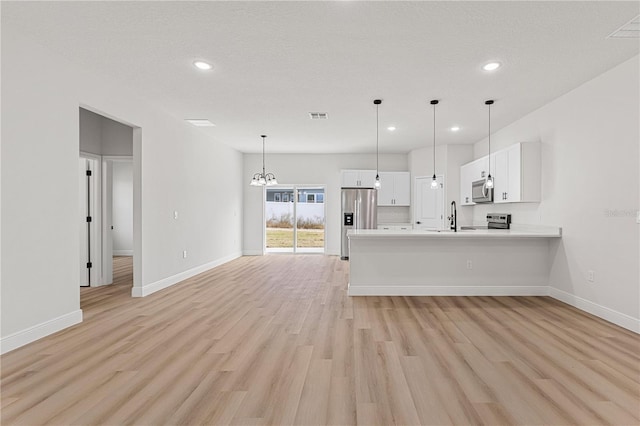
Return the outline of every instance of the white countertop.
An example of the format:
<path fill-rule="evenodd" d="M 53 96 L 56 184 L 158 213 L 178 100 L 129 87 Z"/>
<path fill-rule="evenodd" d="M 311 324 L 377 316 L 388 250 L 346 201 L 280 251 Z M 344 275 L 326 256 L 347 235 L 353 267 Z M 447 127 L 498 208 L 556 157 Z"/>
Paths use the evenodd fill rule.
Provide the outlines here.
<path fill-rule="evenodd" d="M 459 230 L 455 232 L 448 230 L 443 230 L 439 231 L 433 230 L 414 229 L 410 230 L 380 230 L 376 229 L 358 230 L 352 230 L 348 232 L 349 239 L 405 238 L 409 239 L 420 238 L 560 238 L 562 234 L 561 228 L 545 226 L 543 227 L 530 227 L 506 230 L 494 229 Z"/>

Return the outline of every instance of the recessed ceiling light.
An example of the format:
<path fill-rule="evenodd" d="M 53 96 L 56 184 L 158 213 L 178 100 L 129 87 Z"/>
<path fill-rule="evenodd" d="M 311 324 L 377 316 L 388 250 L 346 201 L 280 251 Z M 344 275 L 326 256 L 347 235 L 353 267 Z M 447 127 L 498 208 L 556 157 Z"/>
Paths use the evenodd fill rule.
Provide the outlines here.
<path fill-rule="evenodd" d="M 197 127 L 215 127 L 215 124 L 206 119 L 188 119 L 184 120 L 186 121 Z"/>
<path fill-rule="evenodd" d="M 198 60 L 199 61 L 194 61 L 193 64 L 196 67 L 201 70 L 208 70 L 212 69 L 212 65 L 206 62 Z"/>
<path fill-rule="evenodd" d="M 390 131 L 395 131 L 396 129 L 396 127 L 392 126 L 387 127 L 387 130 Z"/>
<path fill-rule="evenodd" d="M 501 66 L 501 63 L 497 62 L 492 62 L 485 64 L 482 68 L 483 70 L 488 71 L 493 71 L 497 69 Z"/>
<path fill-rule="evenodd" d="M 449 129 L 453 132 L 456 132 L 460 130 L 460 127 L 456 126 L 454 126 Z"/>

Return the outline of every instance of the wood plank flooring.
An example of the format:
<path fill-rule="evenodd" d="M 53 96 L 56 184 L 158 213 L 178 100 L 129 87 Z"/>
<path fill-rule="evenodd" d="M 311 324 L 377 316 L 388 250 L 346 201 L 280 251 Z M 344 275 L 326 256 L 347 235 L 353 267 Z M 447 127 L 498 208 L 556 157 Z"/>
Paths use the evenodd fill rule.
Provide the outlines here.
<path fill-rule="evenodd" d="M 347 297 L 348 264 L 336 257 L 315 255 L 301 256 L 276 255 L 261 257 L 243 257 L 145 298 L 130 298 L 131 274 L 130 258 L 116 259 L 114 286 L 85 289 L 80 294 L 85 322 L 2 356 L 2 424 L 140 424 L 274 425 L 279 424 L 443 425 L 484 424 L 640 425 L 640 336 L 547 297 Z"/>

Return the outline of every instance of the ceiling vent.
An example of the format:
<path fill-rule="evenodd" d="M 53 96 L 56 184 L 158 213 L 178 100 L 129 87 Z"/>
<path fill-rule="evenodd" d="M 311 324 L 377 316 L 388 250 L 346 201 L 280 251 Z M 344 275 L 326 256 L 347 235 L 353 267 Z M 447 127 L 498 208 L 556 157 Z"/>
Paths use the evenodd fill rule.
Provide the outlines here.
<path fill-rule="evenodd" d="M 184 120 L 188 122 L 195 126 L 200 127 L 215 127 L 215 124 L 210 121 L 206 119 L 186 119 Z"/>
<path fill-rule="evenodd" d="M 309 115 L 312 120 L 323 120 L 328 119 L 328 114 L 325 112 L 310 112 Z"/>
<path fill-rule="evenodd" d="M 626 24 L 621 27 L 608 36 L 608 38 L 640 38 L 640 14 Z"/>

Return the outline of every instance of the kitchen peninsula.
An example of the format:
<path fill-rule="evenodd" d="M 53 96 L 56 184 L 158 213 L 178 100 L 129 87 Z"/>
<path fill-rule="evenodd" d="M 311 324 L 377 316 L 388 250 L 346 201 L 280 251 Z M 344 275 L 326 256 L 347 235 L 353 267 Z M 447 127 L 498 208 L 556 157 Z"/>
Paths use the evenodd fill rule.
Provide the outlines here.
<path fill-rule="evenodd" d="M 552 256 L 550 252 L 558 247 L 554 242 L 561 238 L 561 227 L 519 226 L 514 224 L 510 230 L 484 229 L 449 231 L 410 230 L 402 231 L 376 230 L 358 230 L 349 232 L 350 260 L 350 276 L 348 294 L 352 296 L 396 295 L 418 296 L 425 295 L 462 295 L 466 296 L 489 295 L 547 295 Z"/>

